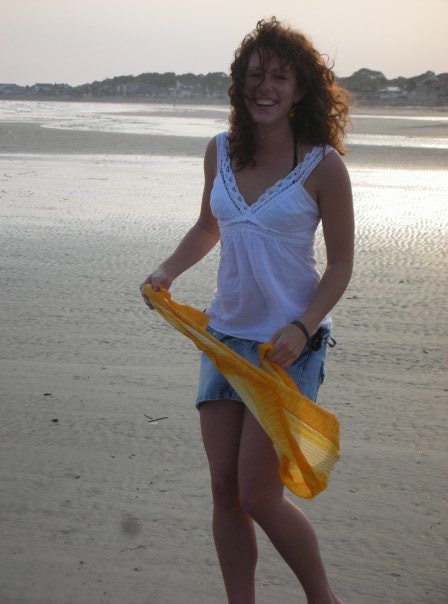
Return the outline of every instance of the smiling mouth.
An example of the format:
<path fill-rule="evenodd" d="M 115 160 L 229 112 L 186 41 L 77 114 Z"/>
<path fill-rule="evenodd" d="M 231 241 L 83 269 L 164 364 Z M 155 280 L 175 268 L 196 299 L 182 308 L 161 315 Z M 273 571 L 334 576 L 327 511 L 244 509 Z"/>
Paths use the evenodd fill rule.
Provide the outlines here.
<path fill-rule="evenodd" d="M 270 107 L 275 105 L 276 103 L 276 101 L 269 99 L 262 99 L 256 98 L 255 100 L 254 98 L 256 106 L 266 107 Z"/>

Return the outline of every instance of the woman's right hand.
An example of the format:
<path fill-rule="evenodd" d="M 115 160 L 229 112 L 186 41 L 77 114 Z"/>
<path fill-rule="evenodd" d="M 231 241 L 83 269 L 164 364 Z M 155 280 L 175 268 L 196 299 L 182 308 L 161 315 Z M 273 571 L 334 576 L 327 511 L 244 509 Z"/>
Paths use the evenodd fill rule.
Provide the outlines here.
<path fill-rule="evenodd" d="M 163 268 L 159 267 L 150 274 L 140 286 L 140 290 L 146 304 L 150 309 L 155 309 L 147 297 L 144 292 L 144 287 L 149 284 L 153 290 L 156 291 L 158 290 L 160 285 L 164 286 L 168 291 L 173 281 L 173 279 Z"/>

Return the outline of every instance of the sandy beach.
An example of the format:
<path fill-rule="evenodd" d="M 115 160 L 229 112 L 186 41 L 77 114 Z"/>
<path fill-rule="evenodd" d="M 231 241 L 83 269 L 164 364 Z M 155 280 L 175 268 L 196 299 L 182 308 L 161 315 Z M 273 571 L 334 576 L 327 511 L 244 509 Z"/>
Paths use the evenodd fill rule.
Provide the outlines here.
<path fill-rule="evenodd" d="M 202 179 L 202 156 L 207 140 L 202 137 L 181 137 L 43 128 L 36 122 L 0 122 L 1 357 L 0 494 L 0 604 L 225 604 L 226 600 L 211 534 L 211 501 L 208 470 L 194 403 L 199 355 L 186 339 L 145 308 L 137 286 L 194 222 L 199 208 Z M 328 354 L 327 373 L 318 401 L 337 415 L 341 423 L 342 456 L 331 476 L 330 487 L 313 501 L 295 500 L 315 524 L 332 586 L 345 604 L 441 604 L 448 600 L 446 494 L 446 320 L 446 199 L 448 150 L 441 148 L 358 145 L 350 147 L 346 160 L 353 180 L 357 226 L 357 256 L 353 280 L 333 314 L 337 347 Z M 260 530 L 257 604 L 306 602 L 293 575 Z M 218 249 L 176 281 L 172 289 L 174 298 L 205 308 L 213 291 Z M 446 123 L 359 118 L 353 120 L 355 132 L 361 134 L 447 138 Z M 318 239 L 318 256 L 322 263 L 322 240 Z"/>
<path fill-rule="evenodd" d="M 0 154 L 12 154 L 25 153 L 51 155 L 55 154 L 74 155 L 99 155 L 174 156 L 203 157 L 208 139 L 203 137 L 151 135 L 109 132 L 98 132 L 40 127 L 40 123 L 7 121 L 3 123 L 0 120 Z M 383 146 L 380 153 L 377 146 L 357 144 L 348 146 L 346 158 L 347 163 L 366 166 L 401 167 L 430 169 L 447 167 L 447 149 L 407 148 L 404 154 L 401 147 Z M 436 121 L 430 122 L 425 120 L 412 122 L 404 119 L 381 119 L 385 110 L 375 113 L 364 108 L 358 108 L 352 120 L 351 132 L 359 134 L 380 135 L 391 134 L 418 137 L 448 138 L 448 126 L 445 115 L 440 111 L 428 112 Z M 171 108 L 163 104 L 158 110 L 122 111 L 113 113 L 125 117 L 154 117 L 167 116 L 179 118 L 189 115 L 188 108 Z M 222 110 L 198 109 L 192 114 L 197 118 L 215 119 L 224 125 L 226 113 Z M 396 116 L 396 112 L 390 110 L 385 114 Z M 377 117 L 374 121 L 368 117 L 373 114 Z M 435 119 L 439 116 L 445 120 L 439 122 Z M 414 117 L 416 112 L 407 111 Z"/>

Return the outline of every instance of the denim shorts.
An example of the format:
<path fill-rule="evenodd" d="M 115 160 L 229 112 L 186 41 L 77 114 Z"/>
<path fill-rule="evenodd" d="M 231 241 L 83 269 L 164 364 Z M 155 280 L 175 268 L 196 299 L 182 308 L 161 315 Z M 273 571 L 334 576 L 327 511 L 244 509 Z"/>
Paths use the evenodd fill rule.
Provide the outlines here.
<path fill-rule="evenodd" d="M 316 345 L 312 346 L 307 344 L 299 356 L 286 370 L 301 392 L 311 400 L 316 401 L 319 388 L 325 378 L 325 362 L 327 345 L 331 339 L 334 347 L 334 342 L 330 337 L 330 330 L 324 327 L 319 330 L 320 347 L 315 351 Z M 222 374 L 216 368 L 206 354 L 202 352 L 201 357 L 198 392 L 195 405 L 199 409 L 201 402 L 227 399 L 241 401 L 240 397 Z M 259 341 L 243 339 L 227 335 L 217 331 L 210 327 L 206 327 L 209 333 L 232 350 L 243 357 L 248 361 L 257 366 L 259 365 L 258 349 Z"/>

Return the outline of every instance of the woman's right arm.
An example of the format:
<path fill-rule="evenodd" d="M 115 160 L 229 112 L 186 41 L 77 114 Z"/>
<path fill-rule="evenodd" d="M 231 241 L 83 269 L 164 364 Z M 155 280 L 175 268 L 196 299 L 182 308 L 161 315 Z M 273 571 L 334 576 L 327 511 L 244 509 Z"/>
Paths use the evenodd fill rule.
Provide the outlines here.
<path fill-rule="evenodd" d="M 149 301 L 144 294 L 144 288 L 148 283 L 156 291 L 162 284 L 167 290 L 177 277 L 199 261 L 215 246 L 219 239 L 219 230 L 217 222 L 210 209 L 210 194 L 216 174 L 216 140 L 214 137 L 209 143 L 206 150 L 204 160 L 204 171 L 205 179 L 200 214 L 194 226 L 187 232 L 174 252 L 157 267 L 145 280 L 140 286 L 140 290 L 148 307 L 153 308 Z"/>

